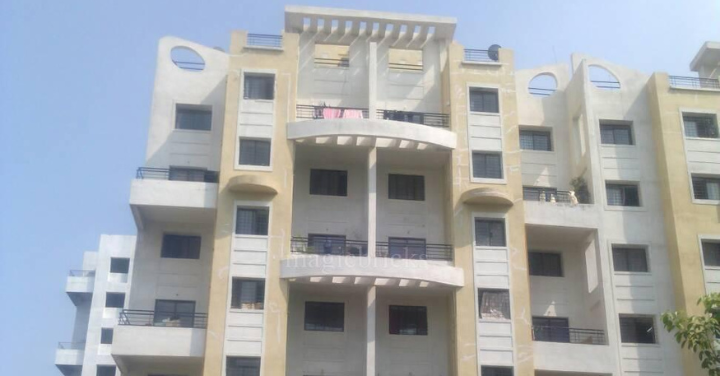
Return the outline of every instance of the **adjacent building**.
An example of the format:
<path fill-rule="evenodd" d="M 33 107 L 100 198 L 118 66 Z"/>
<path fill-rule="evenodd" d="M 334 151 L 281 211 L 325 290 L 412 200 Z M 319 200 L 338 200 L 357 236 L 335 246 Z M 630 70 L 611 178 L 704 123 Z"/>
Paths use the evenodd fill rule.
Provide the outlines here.
<path fill-rule="evenodd" d="M 233 32 L 228 52 L 168 36 L 159 43 L 146 161 L 131 184 L 130 206 L 138 229 L 137 237 L 102 237 L 100 252 L 86 256 L 84 268 L 91 270 L 69 280 L 68 293 L 79 308 L 73 344 L 59 348 L 56 363 L 64 375 L 193 376 L 431 376 L 472 375 L 491 376 L 702 375 L 692 354 L 684 354 L 658 319 L 663 311 L 694 308 L 697 298 L 720 283 L 714 274 L 720 266 L 720 143 L 717 120 L 720 111 L 719 44 L 707 43 L 692 63 L 698 78 L 649 75 L 588 56 L 573 55 L 570 63 L 516 71 L 512 51 L 495 45 L 487 50 L 469 49 L 454 40 L 454 18 L 288 6 L 281 36 Z M 113 270 L 125 270 L 122 284 Z M 124 268 L 111 266 L 122 256 Z"/>

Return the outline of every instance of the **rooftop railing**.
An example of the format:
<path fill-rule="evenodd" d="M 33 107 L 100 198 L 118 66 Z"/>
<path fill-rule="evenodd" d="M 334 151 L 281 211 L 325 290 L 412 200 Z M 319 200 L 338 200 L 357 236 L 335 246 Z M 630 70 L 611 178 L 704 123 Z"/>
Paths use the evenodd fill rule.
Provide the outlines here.
<path fill-rule="evenodd" d="M 464 49 L 464 56 L 463 61 L 470 62 L 498 62 L 498 56 L 492 56 L 489 50 L 471 49 Z"/>
<path fill-rule="evenodd" d="M 217 183 L 218 181 L 218 173 L 214 171 L 210 171 L 202 169 L 188 168 L 163 168 L 141 167 L 137 169 L 136 176 L 137 179 L 155 179 L 160 180 L 183 181 Z"/>
<path fill-rule="evenodd" d="M 597 345 L 606 345 L 607 343 L 604 331 L 602 330 L 590 329 L 584 329 L 564 327 L 536 326 L 532 326 L 533 341 L 567 343 Z"/>
<path fill-rule="evenodd" d="M 681 88 L 700 89 L 713 89 L 720 90 L 720 79 L 704 78 L 693 77 L 675 76 L 669 76 L 670 84 L 671 87 Z"/>
<path fill-rule="evenodd" d="M 67 350 L 84 350 L 85 348 L 86 343 L 84 342 L 59 342 L 58 345 L 58 349 Z"/>
<path fill-rule="evenodd" d="M 404 259 L 427 260 L 452 261 L 453 249 L 452 245 L 442 244 L 413 244 L 386 242 L 377 242 L 376 247 L 376 256 L 380 257 Z"/>
<path fill-rule="evenodd" d="M 413 123 L 418 124 L 435 127 L 448 128 L 449 126 L 449 115 L 440 113 L 429 113 L 405 111 L 381 109 L 376 111 L 379 119 L 390 120 Z"/>
<path fill-rule="evenodd" d="M 278 48 L 282 48 L 282 35 L 257 34 L 253 34 L 251 33 L 247 35 L 247 46 L 255 47 Z"/>
<path fill-rule="evenodd" d="M 146 310 L 138 310 L 124 309 L 120 312 L 118 325 L 137 326 L 170 327 L 185 328 L 193 328 L 204 329 L 207 325 L 207 313 L 201 313 L 169 312 Z"/>
<path fill-rule="evenodd" d="M 76 277 L 90 277 L 95 275 L 95 271 L 93 270 L 70 270 L 69 272 L 69 276 Z"/>
<path fill-rule="evenodd" d="M 357 240 L 346 240 L 326 238 L 320 238 L 316 240 L 311 240 L 307 238 L 299 237 L 293 237 L 291 240 L 291 252 L 301 254 L 337 255 L 346 256 L 367 256 L 368 245 L 367 241 Z"/>
<path fill-rule="evenodd" d="M 345 107 L 341 107 L 306 105 L 296 105 L 296 117 L 300 119 L 328 119 L 351 118 L 355 119 L 362 118 L 367 119 L 369 114 L 368 108 Z"/>

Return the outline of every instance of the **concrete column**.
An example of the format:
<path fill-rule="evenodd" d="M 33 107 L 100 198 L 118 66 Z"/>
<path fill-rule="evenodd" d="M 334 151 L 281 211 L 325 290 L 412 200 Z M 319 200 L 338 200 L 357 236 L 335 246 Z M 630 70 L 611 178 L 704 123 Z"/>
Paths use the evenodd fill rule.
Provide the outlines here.
<path fill-rule="evenodd" d="M 370 286 L 367 293 L 366 320 L 366 347 L 366 376 L 376 376 L 376 342 L 375 338 L 376 334 L 376 324 L 377 308 L 376 301 L 377 295 L 375 286 Z"/>
<path fill-rule="evenodd" d="M 377 115 L 377 43 L 375 42 L 370 42 L 368 50 L 368 92 L 369 96 L 368 99 L 369 119 L 375 119 Z"/>
<path fill-rule="evenodd" d="M 368 189 L 368 208 L 367 212 L 368 226 L 367 238 L 368 244 L 368 257 L 373 258 L 376 256 L 376 244 L 377 238 L 376 231 L 377 227 L 376 223 L 377 213 L 377 147 L 370 148 L 368 155 L 368 167 L 367 171 Z"/>

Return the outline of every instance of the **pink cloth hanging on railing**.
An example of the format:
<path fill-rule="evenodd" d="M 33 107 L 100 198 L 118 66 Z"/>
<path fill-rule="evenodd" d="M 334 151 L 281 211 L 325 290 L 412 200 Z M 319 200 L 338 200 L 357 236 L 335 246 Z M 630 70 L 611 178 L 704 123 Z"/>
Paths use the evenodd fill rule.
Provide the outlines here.
<path fill-rule="evenodd" d="M 332 119 L 341 118 L 342 111 L 341 109 L 331 108 L 323 108 L 323 118 L 326 119 Z"/>
<path fill-rule="evenodd" d="M 352 109 L 345 109 L 343 114 L 343 118 L 350 119 L 363 119 L 363 112 L 362 110 Z"/>

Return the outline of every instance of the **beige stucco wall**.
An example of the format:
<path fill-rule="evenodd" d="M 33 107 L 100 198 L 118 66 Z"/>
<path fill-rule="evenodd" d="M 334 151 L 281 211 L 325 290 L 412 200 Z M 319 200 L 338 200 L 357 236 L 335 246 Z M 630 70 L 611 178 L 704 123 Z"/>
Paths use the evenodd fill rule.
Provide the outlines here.
<path fill-rule="evenodd" d="M 511 281 L 512 313 L 515 375 L 524 376 L 534 375 L 532 351 L 530 303 L 521 179 L 518 124 L 513 61 L 513 51 L 505 49 L 500 50 L 500 65 L 470 65 L 462 63 L 464 50 L 461 45 L 454 43 L 449 47 L 449 61 L 446 75 L 449 79 L 449 87 L 442 91 L 449 99 L 449 106 L 443 110 L 451 115 L 452 130 L 457 134 L 458 146 L 452 153 L 452 167 L 447 177 L 450 195 L 449 220 L 451 240 L 455 247 L 455 265 L 465 270 L 465 286 L 456 293 L 454 303 L 455 321 L 452 335 L 456 340 L 451 354 L 457 375 L 476 375 L 478 371 L 476 317 L 476 294 L 473 269 L 473 212 L 490 212 L 505 213 L 509 239 L 509 258 Z M 503 141 L 503 159 L 506 184 L 485 184 L 471 183 L 470 161 L 471 153 L 468 147 L 467 87 L 470 83 L 498 85 L 500 95 Z M 460 200 L 462 193 L 480 187 L 490 188 L 511 198 L 514 204 L 510 206 L 478 205 L 467 205 Z"/>
<path fill-rule="evenodd" d="M 245 48 L 246 32 L 238 31 L 232 33 L 230 51 L 231 55 L 226 98 L 226 107 L 222 146 L 215 238 L 215 245 L 212 269 L 207 337 L 203 376 L 218 376 L 223 374 L 223 350 L 229 280 L 229 269 L 234 217 L 234 200 L 271 201 L 269 236 L 269 256 L 266 275 L 266 285 L 262 375 L 280 375 L 285 373 L 288 290 L 286 281 L 280 279 L 280 259 L 289 252 L 292 211 L 293 157 L 293 142 L 286 139 L 286 123 L 294 118 L 296 89 L 298 40 L 298 34 L 283 34 L 283 51 Z M 275 117 L 272 153 L 272 171 L 235 171 L 235 162 L 241 73 L 243 69 L 275 70 Z M 245 192 L 230 191 L 228 184 L 229 180 L 239 175 L 264 175 L 262 180 L 267 182 L 277 189 L 278 193 L 273 195 Z"/>
<path fill-rule="evenodd" d="M 701 314 L 703 310 L 697 304 L 698 299 L 705 294 L 705 284 L 699 239 L 699 235 L 720 235 L 720 208 L 716 205 L 701 205 L 692 202 L 693 194 L 687 167 L 681 109 L 702 109 L 720 111 L 720 93 L 716 92 L 670 89 L 668 75 L 664 73 L 656 73 L 651 78 L 648 84 L 651 111 L 653 120 L 654 138 L 658 159 L 658 171 L 661 188 L 668 250 L 673 277 L 677 310 L 684 310 L 689 314 Z M 683 351 L 683 364 L 686 375 L 704 375 L 696 355 L 688 351 Z"/>

